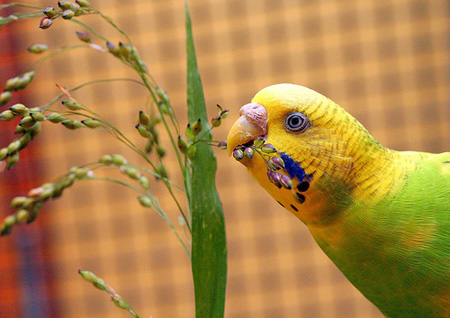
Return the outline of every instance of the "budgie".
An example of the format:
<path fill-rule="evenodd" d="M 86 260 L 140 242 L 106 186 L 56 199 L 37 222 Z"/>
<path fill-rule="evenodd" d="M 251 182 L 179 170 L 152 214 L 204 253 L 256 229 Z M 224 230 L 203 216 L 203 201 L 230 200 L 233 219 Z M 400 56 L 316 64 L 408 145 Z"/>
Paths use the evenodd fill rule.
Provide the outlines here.
<path fill-rule="evenodd" d="M 305 224 L 320 247 L 357 289 L 387 317 L 450 317 L 450 153 L 435 154 L 420 152 L 403 152 L 387 149 L 377 142 L 357 120 L 334 102 L 313 90 L 293 84 L 278 84 L 266 88 L 257 93 L 250 103 L 241 108 L 239 117 L 230 130 L 227 140 L 227 151 L 241 162 L 255 179 L 279 204 L 292 213 Z"/>

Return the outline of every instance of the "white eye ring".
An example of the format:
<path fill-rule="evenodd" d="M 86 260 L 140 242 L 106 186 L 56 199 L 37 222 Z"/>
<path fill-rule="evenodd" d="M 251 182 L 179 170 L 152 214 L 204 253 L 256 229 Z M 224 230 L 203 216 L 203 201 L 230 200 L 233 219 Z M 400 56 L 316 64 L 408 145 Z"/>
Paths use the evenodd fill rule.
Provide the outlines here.
<path fill-rule="evenodd" d="M 310 127 L 310 123 L 306 115 L 302 113 L 296 112 L 287 115 L 284 122 L 284 126 L 287 131 L 295 133 L 299 133 L 303 132 L 308 128 Z"/>

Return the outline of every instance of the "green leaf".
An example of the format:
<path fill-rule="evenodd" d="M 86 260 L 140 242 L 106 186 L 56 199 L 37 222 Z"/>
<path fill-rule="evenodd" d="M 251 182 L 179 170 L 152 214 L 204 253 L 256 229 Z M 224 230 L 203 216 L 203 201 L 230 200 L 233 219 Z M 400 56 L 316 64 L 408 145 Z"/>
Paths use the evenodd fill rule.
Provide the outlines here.
<path fill-rule="evenodd" d="M 186 178 L 186 185 L 192 224 L 192 265 L 196 310 L 196 318 L 202 318 L 209 317 L 220 318 L 224 317 L 225 296 L 227 267 L 227 254 L 224 219 L 221 201 L 215 186 L 216 160 L 210 145 L 205 142 L 199 142 L 194 145 L 196 149 L 191 159 L 192 163 L 192 174 Z M 203 122 L 203 133 L 209 130 L 202 85 L 197 65 L 191 22 L 187 1 L 185 1 L 187 63 L 187 97 L 189 122 L 193 122 L 199 119 Z M 209 132 L 204 139 L 210 141 L 212 136 Z"/>

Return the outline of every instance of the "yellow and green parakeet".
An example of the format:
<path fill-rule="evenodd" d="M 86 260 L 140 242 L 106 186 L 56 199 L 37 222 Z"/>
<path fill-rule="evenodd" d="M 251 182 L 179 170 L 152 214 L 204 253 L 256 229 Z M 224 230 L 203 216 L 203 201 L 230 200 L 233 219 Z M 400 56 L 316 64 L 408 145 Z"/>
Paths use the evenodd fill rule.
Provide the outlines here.
<path fill-rule="evenodd" d="M 228 151 L 243 164 L 258 182 L 278 203 L 296 216 L 306 225 L 321 248 L 353 284 L 388 317 L 450 317 L 450 153 L 434 154 L 418 152 L 400 152 L 387 149 L 377 142 L 359 122 L 334 102 L 313 90 L 301 86 L 289 84 L 278 84 L 266 88 L 257 93 L 250 104 L 243 106 L 240 111 L 240 118 L 235 122 L 228 135 Z"/>

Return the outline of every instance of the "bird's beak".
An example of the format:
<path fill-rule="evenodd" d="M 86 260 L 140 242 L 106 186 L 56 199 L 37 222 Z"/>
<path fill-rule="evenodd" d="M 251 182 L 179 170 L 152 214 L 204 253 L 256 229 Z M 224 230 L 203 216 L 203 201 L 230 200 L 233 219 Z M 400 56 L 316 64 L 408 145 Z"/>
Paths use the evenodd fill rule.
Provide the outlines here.
<path fill-rule="evenodd" d="M 262 105 L 255 103 L 250 103 L 242 107 L 240 111 L 240 116 L 233 125 L 228 135 L 227 142 L 227 149 L 229 156 L 231 156 L 235 148 L 240 145 L 250 142 L 259 136 L 265 136 L 267 133 L 267 111 Z"/>

